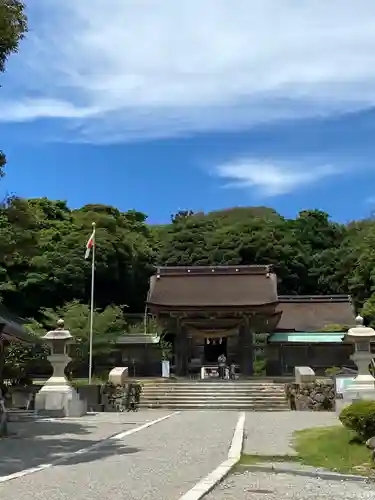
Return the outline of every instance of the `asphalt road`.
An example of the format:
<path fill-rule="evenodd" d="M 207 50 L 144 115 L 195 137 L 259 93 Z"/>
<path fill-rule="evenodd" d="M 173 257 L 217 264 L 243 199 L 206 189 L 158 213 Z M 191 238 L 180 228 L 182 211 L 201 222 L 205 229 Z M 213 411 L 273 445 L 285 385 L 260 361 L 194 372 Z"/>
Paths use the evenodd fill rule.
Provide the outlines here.
<path fill-rule="evenodd" d="M 89 451 L 72 457 L 64 462 L 35 473 L 0 484 L 0 500 L 30 500 L 104 500 L 116 500 L 120 497 L 129 500 L 176 500 L 226 459 L 238 417 L 238 412 L 191 411 L 179 413 L 166 420 L 121 439 L 106 439 L 102 436 L 96 441 L 103 440 L 100 446 Z M 112 426 L 115 432 L 120 432 L 119 426 Z M 132 427 L 127 425 L 123 430 L 127 430 Z M 61 449 L 58 457 L 65 453 Z M 96 440 L 91 438 L 90 444 Z"/>

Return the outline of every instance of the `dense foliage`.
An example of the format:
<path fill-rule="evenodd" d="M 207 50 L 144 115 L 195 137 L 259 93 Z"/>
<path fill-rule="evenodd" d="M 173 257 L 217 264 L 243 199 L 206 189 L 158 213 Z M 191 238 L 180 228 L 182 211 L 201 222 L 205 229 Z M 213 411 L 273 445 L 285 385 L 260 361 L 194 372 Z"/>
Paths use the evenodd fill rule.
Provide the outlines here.
<path fill-rule="evenodd" d="M 0 0 L 0 73 L 5 72 L 5 63 L 10 55 L 18 51 L 19 43 L 27 30 L 27 20 L 24 11 L 24 3 L 18 0 Z M 6 161 L 5 155 L 0 149 L 0 177 L 4 175 L 4 168 Z"/>
<path fill-rule="evenodd" d="M 73 308 L 78 316 L 86 317 L 87 311 L 82 309 L 89 303 L 91 277 L 89 260 L 84 260 L 85 244 L 90 234 L 92 221 L 97 223 L 96 282 L 95 306 L 100 310 L 110 307 L 114 322 L 122 312 L 143 314 L 149 279 L 155 265 L 258 264 L 273 264 L 279 279 L 279 291 L 283 294 L 324 294 L 351 293 L 357 306 L 362 307 L 370 321 L 375 317 L 375 296 L 372 295 L 375 283 L 375 222 L 370 219 L 343 226 L 331 221 L 326 213 L 315 210 L 302 212 L 294 219 L 285 219 L 269 208 L 238 208 L 206 214 L 183 213 L 173 217 L 171 223 L 163 226 L 151 226 L 146 224 L 146 215 L 135 211 L 121 212 L 113 207 L 101 205 L 87 205 L 78 210 L 70 210 L 65 201 L 53 201 L 46 198 L 30 199 L 10 198 L 0 206 L 0 299 L 4 305 L 21 316 L 36 319 L 48 327 L 53 311 L 67 315 L 66 307 Z"/>
<path fill-rule="evenodd" d="M 351 404 L 342 410 L 340 414 L 340 420 L 345 427 L 355 432 L 360 440 L 365 441 L 375 435 L 375 402 L 362 400 Z"/>

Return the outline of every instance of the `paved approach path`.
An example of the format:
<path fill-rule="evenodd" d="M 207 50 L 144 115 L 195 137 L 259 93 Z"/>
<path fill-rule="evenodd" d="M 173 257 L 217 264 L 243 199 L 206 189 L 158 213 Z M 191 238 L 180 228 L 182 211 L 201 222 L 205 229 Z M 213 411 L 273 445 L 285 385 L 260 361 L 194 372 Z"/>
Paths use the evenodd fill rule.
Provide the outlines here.
<path fill-rule="evenodd" d="M 229 476 L 204 498 L 204 500 L 249 500 L 258 498 L 262 500 L 279 500 L 284 498 L 290 500 L 374 500 L 375 496 L 374 484 L 367 484 L 363 482 L 337 481 L 320 479 L 279 473 L 242 471 L 242 473 L 236 473 Z"/>
<path fill-rule="evenodd" d="M 120 497 L 130 500 L 176 500 L 226 459 L 239 414 L 235 412 L 192 412 L 180 412 L 152 426 L 118 440 L 103 441 L 102 445 L 88 452 L 72 457 L 65 462 L 32 474 L 5 482 L 0 483 L 0 500 L 30 500 L 103 500 L 116 500 Z M 149 411 L 149 419 L 157 419 L 160 415 Z M 109 434 L 122 432 L 117 425 Z M 138 414 L 128 416 L 132 418 L 140 418 Z M 23 439 L 18 439 L 20 447 Z M 81 447 L 88 446 L 83 443 Z"/>
<path fill-rule="evenodd" d="M 354 482 L 323 479 L 290 473 L 279 473 L 254 471 L 239 467 L 239 472 L 230 475 L 206 496 L 203 500 L 247 500 L 258 498 L 264 500 L 278 500 L 283 497 L 292 500 L 375 500 L 375 491 L 374 484 L 367 484 L 363 482 Z M 292 455 L 296 453 L 293 449 L 292 444 L 294 431 L 312 427 L 341 425 L 334 412 L 255 412 L 246 414 L 245 429 L 244 453 L 264 455 Z M 312 467 L 304 467 L 300 465 L 299 470 L 315 471 Z M 292 470 L 292 464 L 288 463 L 278 464 Z"/>
<path fill-rule="evenodd" d="M 246 414 L 245 429 L 245 435 L 243 452 L 247 454 L 256 454 L 272 456 L 281 455 L 295 455 L 296 453 L 292 446 L 294 431 L 315 427 L 326 427 L 330 426 L 341 425 L 337 415 L 333 412 L 303 412 L 287 411 L 285 412 L 250 412 Z"/>

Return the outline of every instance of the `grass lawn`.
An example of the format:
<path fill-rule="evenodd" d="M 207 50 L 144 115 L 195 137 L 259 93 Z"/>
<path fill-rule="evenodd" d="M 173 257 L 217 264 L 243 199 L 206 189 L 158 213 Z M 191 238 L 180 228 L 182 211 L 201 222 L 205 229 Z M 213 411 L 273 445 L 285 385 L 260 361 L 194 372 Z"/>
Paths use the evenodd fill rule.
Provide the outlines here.
<path fill-rule="evenodd" d="M 324 428 L 314 428 L 298 431 L 294 435 L 294 447 L 298 454 L 298 458 L 301 463 L 318 467 L 322 467 L 330 470 L 344 473 L 363 474 L 371 474 L 375 472 L 372 463 L 370 450 L 366 448 L 365 444 L 359 442 L 355 438 L 355 434 L 342 426 L 335 426 Z"/>
<path fill-rule="evenodd" d="M 294 435 L 294 447 L 298 456 L 275 456 L 243 455 L 239 464 L 241 466 L 249 466 L 266 462 L 298 462 L 302 464 L 326 469 L 337 472 L 360 475 L 375 476 L 375 469 L 371 461 L 371 454 L 364 444 L 360 443 L 355 439 L 355 435 L 342 426 L 333 426 L 335 427 L 317 428 L 313 428 L 295 432 Z"/>

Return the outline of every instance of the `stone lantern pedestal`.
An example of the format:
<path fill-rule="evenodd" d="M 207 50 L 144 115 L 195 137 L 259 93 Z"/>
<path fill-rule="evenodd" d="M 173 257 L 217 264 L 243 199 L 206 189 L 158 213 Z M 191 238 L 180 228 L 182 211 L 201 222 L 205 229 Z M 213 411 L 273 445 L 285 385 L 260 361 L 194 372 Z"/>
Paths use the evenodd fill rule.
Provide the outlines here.
<path fill-rule="evenodd" d="M 375 339 L 375 331 L 374 329 L 363 326 L 363 318 L 359 316 L 356 319 L 357 326 L 349 330 L 346 337 L 349 340 L 354 343 L 355 349 L 351 357 L 351 358 L 358 367 L 358 372 L 352 384 L 349 385 L 343 394 L 343 400 L 344 404 L 349 404 L 358 400 L 375 400 L 375 380 L 369 370 L 369 366 L 373 357 L 371 350 L 370 342 Z"/>
<path fill-rule="evenodd" d="M 38 414 L 51 417 L 78 417 L 86 414 L 86 403 L 80 399 L 78 394 L 75 389 L 71 386 L 65 375 L 65 369 L 71 360 L 67 353 L 67 348 L 73 337 L 68 330 L 64 330 L 64 320 L 59 320 L 56 330 L 50 331 L 43 337 L 44 341 L 50 345 L 51 353 L 48 359 L 52 366 L 53 370 L 52 375 L 36 395 L 35 404 L 35 409 Z"/>

